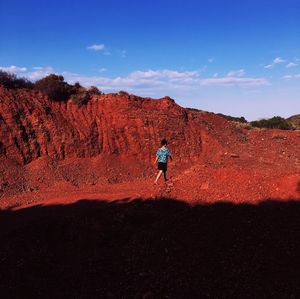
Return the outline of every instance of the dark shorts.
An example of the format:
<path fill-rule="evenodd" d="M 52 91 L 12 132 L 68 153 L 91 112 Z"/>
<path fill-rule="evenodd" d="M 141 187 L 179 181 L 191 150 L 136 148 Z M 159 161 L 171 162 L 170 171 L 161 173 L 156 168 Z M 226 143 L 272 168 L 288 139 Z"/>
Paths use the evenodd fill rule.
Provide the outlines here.
<path fill-rule="evenodd" d="M 158 170 L 161 170 L 165 172 L 167 171 L 167 163 L 159 162 L 158 163 Z"/>

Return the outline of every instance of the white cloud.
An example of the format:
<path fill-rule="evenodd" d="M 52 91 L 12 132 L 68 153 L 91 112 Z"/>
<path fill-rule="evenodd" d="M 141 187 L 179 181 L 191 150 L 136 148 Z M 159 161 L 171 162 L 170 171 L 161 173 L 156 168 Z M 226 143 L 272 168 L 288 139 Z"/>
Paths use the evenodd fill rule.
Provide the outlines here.
<path fill-rule="evenodd" d="M 105 49 L 105 45 L 103 44 L 94 44 L 92 45 L 87 47 L 88 50 L 101 51 L 103 51 Z"/>
<path fill-rule="evenodd" d="M 69 71 L 66 71 L 62 72 L 62 74 L 63 76 L 68 75 L 76 76 L 80 76 L 81 75 L 77 73 L 67 72 Z"/>
<path fill-rule="evenodd" d="M 280 64 L 286 62 L 286 60 L 285 60 L 280 57 L 276 57 L 271 64 L 265 65 L 264 68 L 268 69 L 272 69 L 276 64 Z"/>
<path fill-rule="evenodd" d="M 240 86 L 244 87 L 251 86 L 257 86 L 268 85 L 269 83 L 267 79 L 263 78 L 254 78 L 248 77 L 250 78 L 232 77 L 224 77 L 220 78 L 211 78 L 203 79 L 200 81 L 200 85 L 213 86 Z"/>
<path fill-rule="evenodd" d="M 101 51 L 102 54 L 108 56 L 112 55 L 112 51 L 109 49 L 103 44 L 92 44 L 94 45 L 86 46 L 87 50 L 97 51 Z M 127 53 L 126 50 L 113 50 L 113 53 L 117 53 L 119 55 L 123 58 L 126 58 Z"/>
<path fill-rule="evenodd" d="M 220 74 L 216 73 L 212 76 L 215 78 L 219 76 L 218 75 Z"/>
<path fill-rule="evenodd" d="M 158 70 L 136 71 L 129 74 L 123 77 L 117 77 L 111 78 L 103 76 L 75 76 L 71 74 L 65 74 L 66 80 L 71 83 L 78 81 L 84 86 L 95 85 L 104 91 L 111 91 L 126 90 L 135 93 L 145 93 L 145 91 L 153 91 L 176 90 L 190 88 L 197 85 L 198 75 L 198 71 L 186 72 L 182 72 L 174 70 L 169 70 Z"/>
<path fill-rule="evenodd" d="M 286 62 L 287 61 L 281 58 L 282 57 L 278 57 L 274 59 L 273 62 L 274 64 L 278 64 Z"/>
<path fill-rule="evenodd" d="M 145 78 L 161 79 L 165 78 L 173 80 L 176 79 L 182 79 L 187 78 L 198 77 L 200 72 L 196 71 L 188 71 L 182 72 L 174 70 L 170 70 L 166 69 L 164 70 L 159 70 L 153 71 L 155 70 L 141 71 L 136 71 L 129 74 L 129 77 L 138 79 Z"/>
<path fill-rule="evenodd" d="M 247 77 L 249 78 L 233 77 L 223 77 L 201 78 L 199 71 L 184 71 L 186 72 L 164 69 L 166 70 L 158 70 L 136 71 L 126 75 L 128 76 L 111 78 L 102 76 L 81 76 L 65 75 L 65 78 L 71 83 L 78 81 L 85 86 L 91 85 L 95 85 L 104 91 L 111 91 L 126 90 L 135 93 L 144 93 L 147 91 L 155 92 L 156 91 L 183 90 L 193 90 L 198 89 L 202 86 L 240 86 L 244 87 L 253 86 L 261 86 L 270 84 L 266 78 L 255 78 Z"/>
<path fill-rule="evenodd" d="M 45 71 L 52 71 L 55 69 L 51 66 L 43 67 L 38 66 L 40 67 L 35 67 L 31 68 L 34 70 Z"/>
<path fill-rule="evenodd" d="M 245 75 L 246 73 L 244 69 L 239 69 L 241 70 L 234 71 L 230 71 L 227 75 L 227 77 L 241 77 Z"/>
<path fill-rule="evenodd" d="M 197 70 L 193 71 L 182 71 L 166 69 L 158 70 L 148 70 L 139 70 L 132 72 L 125 76 L 109 77 L 103 75 L 97 76 L 86 76 L 69 72 L 61 72 L 67 82 L 72 83 L 79 82 L 84 86 L 89 86 L 93 85 L 106 92 L 112 92 L 122 90 L 138 94 L 145 94 L 154 95 L 158 93 L 172 93 L 174 90 L 179 91 L 187 91 L 200 89 L 203 86 L 239 86 L 243 87 L 254 86 L 261 86 L 269 84 L 268 79 L 262 78 L 240 77 L 245 73 L 244 70 L 235 71 L 231 76 L 219 77 L 217 73 L 213 77 L 205 78 L 201 78 L 201 71 Z M 52 73 L 56 73 L 53 67 L 41 67 L 37 66 L 28 71 L 21 74 L 31 80 L 38 80 Z M 103 72 L 107 69 L 103 68 L 98 71 Z"/>
<path fill-rule="evenodd" d="M 33 81 L 40 79 L 52 73 L 54 73 L 54 68 L 50 66 L 46 67 L 42 67 L 38 66 L 37 67 L 33 67 L 32 70 L 29 70 L 25 67 L 10 66 L 8 67 L 0 67 L 0 69 L 4 70 L 5 71 L 15 73 L 16 75 L 25 77 Z"/>
<path fill-rule="evenodd" d="M 42 67 L 38 66 L 32 68 L 32 70 L 28 70 L 28 68 L 24 67 L 13 66 L 9 66 L 7 67 L 0 67 L 1 70 L 8 72 L 15 73 L 16 75 L 25 77 L 33 81 L 40 79 L 52 73 L 54 73 L 54 71 L 53 67 L 50 66 L 46 67 Z"/>
<path fill-rule="evenodd" d="M 298 64 L 291 62 L 287 64 L 286 67 L 287 68 L 289 68 L 296 67 Z"/>
<path fill-rule="evenodd" d="M 97 71 L 101 73 L 102 72 L 108 71 L 107 70 L 107 69 L 103 67 L 104 68 L 101 68 Z"/>
<path fill-rule="evenodd" d="M 299 74 L 291 75 L 286 75 L 281 78 L 287 80 L 295 79 L 299 79 L 300 77 L 300 72 Z"/>
<path fill-rule="evenodd" d="M 11 73 L 23 73 L 27 71 L 27 68 L 25 67 L 20 67 L 12 65 L 13 66 L 4 67 L 0 66 L 0 70 Z"/>
<path fill-rule="evenodd" d="M 274 65 L 272 64 L 268 64 L 270 65 L 265 65 L 264 68 L 269 69 L 273 68 Z"/>
<path fill-rule="evenodd" d="M 286 75 L 282 77 L 282 79 L 289 80 L 293 78 L 293 76 L 291 75 Z"/>
<path fill-rule="evenodd" d="M 26 73 L 26 77 L 33 81 L 38 80 L 50 74 L 55 73 L 54 70 L 54 68 L 50 66 L 46 67 L 33 67 L 33 70 L 35 71 L 29 71 Z"/>
<path fill-rule="evenodd" d="M 214 58 L 212 57 L 213 58 L 209 58 L 208 61 L 209 63 L 213 63 L 214 62 Z"/>

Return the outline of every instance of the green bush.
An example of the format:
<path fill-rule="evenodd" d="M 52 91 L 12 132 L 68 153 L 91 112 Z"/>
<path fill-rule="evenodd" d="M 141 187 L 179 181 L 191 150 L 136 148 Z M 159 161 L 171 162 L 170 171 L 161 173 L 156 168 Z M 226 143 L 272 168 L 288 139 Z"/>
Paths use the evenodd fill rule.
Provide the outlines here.
<path fill-rule="evenodd" d="M 94 86 L 87 88 L 83 87 L 77 82 L 73 85 L 69 84 L 64 81 L 64 76 L 53 74 L 51 74 L 46 77 L 42 79 L 35 82 L 34 87 L 35 89 L 40 91 L 54 101 L 65 101 L 70 99 L 76 104 L 80 106 L 87 103 L 91 98 L 91 94 L 101 94 L 98 88 Z"/>
<path fill-rule="evenodd" d="M 291 130 L 293 129 L 291 125 L 283 118 L 279 116 L 275 116 L 269 119 L 263 119 L 256 121 L 252 121 L 251 124 L 253 127 L 266 128 L 278 129 L 285 130 Z"/>
<path fill-rule="evenodd" d="M 15 75 L 17 74 L 5 72 L 1 70 L 0 71 L 0 84 L 9 89 L 23 88 L 27 88 L 29 89 L 33 88 L 33 83 L 29 80 L 25 78 L 20 78 Z"/>
<path fill-rule="evenodd" d="M 69 99 L 71 95 L 76 93 L 77 89 L 81 87 L 79 83 L 75 86 L 71 85 L 64 81 L 64 77 L 60 75 L 52 74 L 50 74 L 44 78 L 35 82 L 34 87 L 35 89 L 40 91 L 44 94 L 48 96 L 50 100 L 57 101 L 65 101 Z"/>
<path fill-rule="evenodd" d="M 60 75 L 51 74 L 39 80 L 34 83 L 25 78 L 18 78 L 15 74 L 6 72 L 0 70 L 0 84 L 7 88 L 13 89 L 22 88 L 28 88 L 37 90 L 48 96 L 50 100 L 57 101 L 66 101 L 71 98 L 73 102 L 79 106 L 86 104 L 92 97 L 93 94 L 102 94 L 100 90 L 96 86 L 92 86 L 88 88 L 82 87 L 78 81 L 73 85 L 69 84 L 64 81 L 64 77 Z"/>
<path fill-rule="evenodd" d="M 235 117 L 227 115 L 225 115 L 221 113 L 217 113 L 217 115 L 222 117 L 230 121 L 234 121 L 242 123 L 247 123 L 247 121 L 243 116 L 241 117 Z"/>

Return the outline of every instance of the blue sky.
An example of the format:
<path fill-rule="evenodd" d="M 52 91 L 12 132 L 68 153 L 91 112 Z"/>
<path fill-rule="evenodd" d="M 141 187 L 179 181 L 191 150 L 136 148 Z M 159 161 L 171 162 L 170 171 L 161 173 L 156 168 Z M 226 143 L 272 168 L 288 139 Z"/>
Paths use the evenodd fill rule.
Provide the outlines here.
<path fill-rule="evenodd" d="M 50 73 L 61 73 L 70 84 L 77 81 L 84 85 L 95 85 L 105 92 L 124 90 L 143 96 L 160 97 L 167 95 L 171 96 L 182 106 L 191 107 L 238 116 L 244 116 L 250 120 L 277 115 L 286 117 L 300 112 L 300 0 L 270 1 L 263 0 L 241 1 L 226 0 L 196 1 L 157 0 L 97 1 L 93 0 L 73 1 L 0 0 L 0 68 L 36 80 Z"/>

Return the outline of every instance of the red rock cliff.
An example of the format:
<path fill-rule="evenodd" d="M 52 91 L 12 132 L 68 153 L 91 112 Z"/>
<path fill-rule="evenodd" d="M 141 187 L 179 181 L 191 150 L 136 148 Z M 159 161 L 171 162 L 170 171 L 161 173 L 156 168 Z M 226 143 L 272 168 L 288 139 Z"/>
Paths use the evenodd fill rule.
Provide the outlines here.
<path fill-rule="evenodd" d="M 159 144 L 161 138 L 166 137 L 175 145 L 174 152 L 184 159 L 192 159 L 198 157 L 201 152 L 201 136 L 188 112 L 168 98 L 157 100 L 132 96 L 108 94 L 95 96 L 88 104 L 78 107 L 70 101 L 63 103 L 52 102 L 39 93 L 27 91 L 10 91 L 0 88 L 0 123 L 1 155 L 10 159 L 14 159 L 21 163 L 26 164 L 40 157 L 49 156 L 59 160 L 70 158 L 94 157 L 101 155 L 115 155 L 119 157 L 134 157 L 138 160 L 148 161 L 153 157 L 153 153 Z"/>

